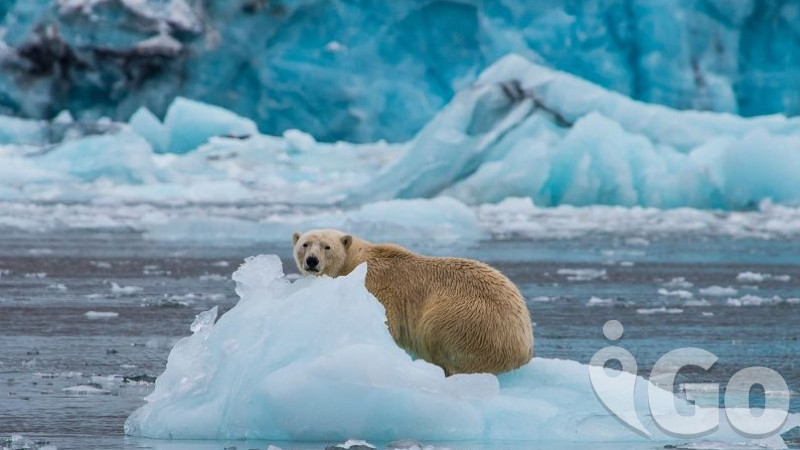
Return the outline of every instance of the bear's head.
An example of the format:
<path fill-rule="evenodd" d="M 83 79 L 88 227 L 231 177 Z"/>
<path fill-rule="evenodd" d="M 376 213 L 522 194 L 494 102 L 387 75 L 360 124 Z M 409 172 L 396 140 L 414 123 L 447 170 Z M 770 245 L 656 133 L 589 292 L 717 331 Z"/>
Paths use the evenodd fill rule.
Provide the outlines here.
<path fill-rule="evenodd" d="M 347 259 L 348 251 L 353 241 L 352 236 L 336 230 L 327 229 L 311 230 L 304 233 L 297 232 L 293 234 L 294 258 L 300 272 L 306 275 L 327 275 L 333 277 L 343 275 Z"/>

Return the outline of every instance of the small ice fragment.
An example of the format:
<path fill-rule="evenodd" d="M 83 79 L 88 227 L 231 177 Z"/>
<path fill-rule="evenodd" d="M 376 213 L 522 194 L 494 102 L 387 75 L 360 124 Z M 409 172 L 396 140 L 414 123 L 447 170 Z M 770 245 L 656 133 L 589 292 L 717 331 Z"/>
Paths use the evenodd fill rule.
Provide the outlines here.
<path fill-rule="evenodd" d="M 283 450 L 283 449 L 277 446 L 273 445 L 269 445 L 267 449 L 268 450 Z"/>
<path fill-rule="evenodd" d="M 78 395 L 107 395 L 111 393 L 110 391 L 93 386 L 87 385 L 80 385 L 76 386 L 68 387 L 61 390 L 67 394 Z"/>
<path fill-rule="evenodd" d="M 619 263 L 620 266 L 625 267 L 630 267 L 634 266 L 634 262 L 628 261 L 623 261 Z"/>
<path fill-rule="evenodd" d="M 36 256 L 47 255 L 52 254 L 54 250 L 47 248 L 31 248 L 33 249 L 29 249 L 29 254 Z"/>
<path fill-rule="evenodd" d="M 685 301 L 683 305 L 685 306 L 692 307 L 702 307 L 711 306 L 711 303 L 704 299 L 701 299 L 697 300 L 689 300 Z"/>
<path fill-rule="evenodd" d="M 593 269 L 589 268 L 579 269 L 575 269 L 561 268 L 563 269 L 558 269 L 557 274 L 562 275 L 567 277 L 567 280 L 574 281 L 588 281 L 607 277 L 606 269 Z"/>
<path fill-rule="evenodd" d="M 701 315 L 705 317 L 709 317 L 714 316 L 714 313 L 706 311 L 701 313 Z"/>
<path fill-rule="evenodd" d="M 783 282 L 787 282 L 791 280 L 791 276 L 789 275 L 776 275 L 772 277 L 774 278 L 772 279 Z"/>
<path fill-rule="evenodd" d="M 43 272 L 37 272 L 35 273 L 25 273 L 24 276 L 26 278 L 38 279 L 42 279 L 47 277 L 47 273 Z"/>
<path fill-rule="evenodd" d="M 665 287 L 674 289 L 678 288 L 685 289 L 693 287 L 693 283 L 689 282 L 683 277 L 676 277 L 667 282 L 662 285 Z"/>
<path fill-rule="evenodd" d="M 330 449 L 335 450 L 360 450 L 375 449 L 376 447 L 364 440 L 349 439 L 345 443 L 339 444 L 329 447 Z"/>
<path fill-rule="evenodd" d="M 693 295 L 691 292 L 684 290 L 680 290 L 670 291 L 663 288 L 658 289 L 658 294 L 664 296 L 672 296 L 684 299 L 689 299 L 693 297 Z"/>
<path fill-rule="evenodd" d="M 706 288 L 702 288 L 699 290 L 700 294 L 707 295 L 716 296 L 735 295 L 738 293 L 737 289 L 733 288 L 729 286 L 727 287 L 723 287 L 714 285 Z"/>
<path fill-rule="evenodd" d="M 143 290 L 143 288 L 138 286 L 126 286 L 122 287 L 116 283 L 112 282 L 111 292 L 115 294 L 127 296 L 128 295 L 132 295 Z"/>
<path fill-rule="evenodd" d="M 537 296 L 530 299 L 531 302 L 549 302 L 553 299 L 551 297 L 545 296 Z"/>
<path fill-rule="evenodd" d="M 662 306 L 658 308 L 640 308 L 636 310 L 638 314 L 642 314 L 644 315 L 660 313 L 671 314 L 678 314 L 683 313 L 683 309 L 677 308 L 667 308 Z"/>
<path fill-rule="evenodd" d="M 726 303 L 729 306 L 739 307 L 744 306 L 751 306 L 772 305 L 781 303 L 782 301 L 781 297 L 777 296 L 774 296 L 770 298 L 761 297 L 749 294 L 738 298 L 729 298 Z"/>
<path fill-rule="evenodd" d="M 207 333 L 213 326 L 218 314 L 218 306 L 214 306 L 214 307 L 206 311 L 197 314 L 195 319 L 191 325 L 190 329 L 194 334 L 203 333 Z"/>
<path fill-rule="evenodd" d="M 605 306 L 612 305 L 613 303 L 613 299 L 611 298 L 601 298 L 594 296 L 592 296 L 586 304 L 588 306 Z"/>
<path fill-rule="evenodd" d="M 212 274 L 206 273 L 204 274 L 199 276 L 200 281 L 219 281 L 228 280 L 229 278 L 230 277 L 218 274 Z"/>
<path fill-rule="evenodd" d="M 756 283 L 764 281 L 772 277 L 768 274 L 764 274 L 752 272 L 747 272 L 739 273 L 736 278 L 738 282 L 747 283 Z"/>
<path fill-rule="evenodd" d="M 83 315 L 88 319 L 92 320 L 103 319 L 115 318 L 119 316 L 119 313 L 115 312 L 88 311 Z"/>
<path fill-rule="evenodd" d="M 56 283 L 58 284 L 52 284 L 47 286 L 47 289 L 61 291 L 66 291 L 67 289 L 66 285 L 65 285 L 61 283 Z"/>
<path fill-rule="evenodd" d="M 230 265 L 228 261 L 218 261 L 213 263 L 212 262 L 211 266 L 216 267 L 227 267 Z"/>
<path fill-rule="evenodd" d="M 91 265 L 97 268 L 104 269 L 108 269 L 112 268 L 112 264 L 110 262 L 102 261 L 90 261 Z"/>

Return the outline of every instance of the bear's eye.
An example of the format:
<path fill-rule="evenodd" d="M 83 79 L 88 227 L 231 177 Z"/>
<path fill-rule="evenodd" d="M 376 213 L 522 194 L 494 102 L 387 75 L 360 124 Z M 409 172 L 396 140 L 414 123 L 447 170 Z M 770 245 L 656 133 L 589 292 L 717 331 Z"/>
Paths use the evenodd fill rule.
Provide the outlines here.
<path fill-rule="evenodd" d="M 305 248 L 309 247 L 308 246 L 308 243 L 304 243 L 303 246 Z"/>
<path fill-rule="evenodd" d="M 326 245 L 325 248 L 325 250 L 329 250 L 332 248 L 328 245 Z"/>

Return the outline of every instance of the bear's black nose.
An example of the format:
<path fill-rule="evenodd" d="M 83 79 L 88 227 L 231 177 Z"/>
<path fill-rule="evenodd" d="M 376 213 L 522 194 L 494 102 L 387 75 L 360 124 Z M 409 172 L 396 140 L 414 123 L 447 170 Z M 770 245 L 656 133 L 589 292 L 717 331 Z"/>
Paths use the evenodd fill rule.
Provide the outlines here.
<path fill-rule="evenodd" d="M 318 265 L 319 261 L 317 257 L 311 256 L 306 259 L 306 263 L 309 268 L 314 268 Z"/>

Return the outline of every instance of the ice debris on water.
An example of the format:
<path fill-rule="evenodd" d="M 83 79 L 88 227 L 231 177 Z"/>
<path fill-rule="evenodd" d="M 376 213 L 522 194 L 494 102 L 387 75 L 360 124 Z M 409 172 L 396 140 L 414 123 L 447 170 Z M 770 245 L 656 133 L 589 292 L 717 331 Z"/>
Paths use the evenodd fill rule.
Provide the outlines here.
<path fill-rule="evenodd" d="M 677 277 L 670 280 L 662 284 L 665 288 L 676 289 L 687 289 L 693 287 L 693 283 L 689 282 L 683 277 Z"/>
<path fill-rule="evenodd" d="M 138 286 L 121 286 L 115 282 L 111 282 L 111 292 L 116 295 L 127 296 L 133 295 L 143 290 L 143 288 Z"/>
<path fill-rule="evenodd" d="M 689 299 L 694 297 L 693 293 L 689 291 L 680 289 L 678 290 L 670 291 L 663 288 L 659 288 L 657 292 L 662 296 L 677 297 L 683 299 Z"/>
<path fill-rule="evenodd" d="M 703 295 L 717 296 L 736 295 L 739 291 L 731 286 L 723 287 L 715 285 L 704 288 L 699 289 L 699 293 Z"/>
<path fill-rule="evenodd" d="M 574 281 L 589 281 L 597 279 L 605 279 L 607 275 L 606 269 L 598 269 L 586 268 L 578 269 L 562 268 L 557 270 L 557 274 L 565 276 L 567 280 Z"/>
<path fill-rule="evenodd" d="M 88 319 L 92 320 L 117 318 L 120 314 L 118 312 L 96 311 L 88 311 L 83 315 Z"/>
<path fill-rule="evenodd" d="M 783 282 L 787 282 L 791 280 L 791 275 L 775 275 L 764 273 L 757 273 L 748 271 L 748 272 L 739 273 L 736 278 L 738 282 L 745 283 L 758 283 L 770 280 L 774 280 Z"/>

